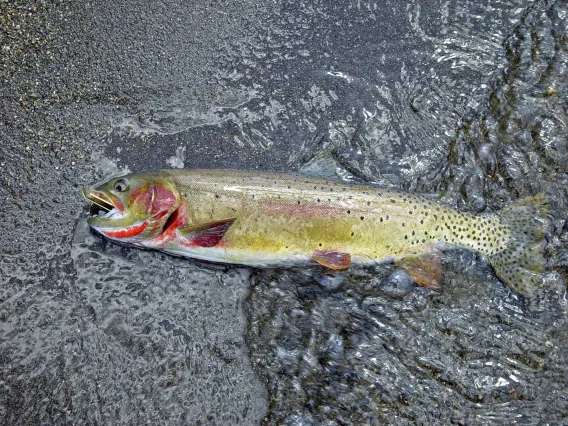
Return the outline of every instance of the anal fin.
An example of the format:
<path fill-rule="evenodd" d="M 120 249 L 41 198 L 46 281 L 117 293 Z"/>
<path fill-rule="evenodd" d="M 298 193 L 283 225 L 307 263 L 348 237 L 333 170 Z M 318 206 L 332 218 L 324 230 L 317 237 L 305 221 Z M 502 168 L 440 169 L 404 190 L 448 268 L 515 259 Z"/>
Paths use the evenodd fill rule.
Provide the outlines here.
<path fill-rule="evenodd" d="M 337 270 L 341 270 L 349 268 L 351 262 L 351 258 L 350 254 L 340 252 L 319 250 L 315 250 L 312 255 L 312 259 L 321 265 L 331 269 Z"/>
<path fill-rule="evenodd" d="M 408 255 L 401 259 L 396 261 L 395 264 L 403 268 L 417 283 L 430 289 L 440 291 L 442 287 L 442 266 L 441 264 L 442 252 L 434 247 L 431 247 L 424 251 Z"/>
<path fill-rule="evenodd" d="M 191 244 L 202 247 L 212 247 L 218 244 L 234 221 L 237 219 L 231 218 L 218 221 L 205 223 L 197 225 L 192 225 L 177 229 L 178 233 L 189 241 Z"/>

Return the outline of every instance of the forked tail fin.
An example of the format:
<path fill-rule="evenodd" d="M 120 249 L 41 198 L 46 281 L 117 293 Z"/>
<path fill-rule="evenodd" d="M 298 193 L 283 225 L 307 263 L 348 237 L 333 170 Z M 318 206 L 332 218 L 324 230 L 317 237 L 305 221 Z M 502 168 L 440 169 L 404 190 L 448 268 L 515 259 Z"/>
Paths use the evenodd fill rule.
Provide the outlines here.
<path fill-rule="evenodd" d="M 510 206 L 506 207 L 497 213 L 510 228 L 511 232 L 509 241 L 505 249 L 488 257 L 498 277 L 510 288 L 528 297 L 532 296 L 534 291 L 540 284 L 545 263 L 544 250 L 546 245 L 545 234 L 549 224 L 547 217 L 547 201 L 542 193 L 520 200 Z"/>

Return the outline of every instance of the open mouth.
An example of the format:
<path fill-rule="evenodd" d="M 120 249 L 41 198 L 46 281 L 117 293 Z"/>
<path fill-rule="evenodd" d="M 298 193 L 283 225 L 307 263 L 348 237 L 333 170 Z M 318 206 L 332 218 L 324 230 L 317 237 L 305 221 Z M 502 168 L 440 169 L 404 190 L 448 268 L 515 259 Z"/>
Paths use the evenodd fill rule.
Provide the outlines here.
<path fill-rule="evenodd" d="M 123 203 L 115 197 L 93 189 L 89 189 L 88 191 L 82 190 L 83 197 L 91 203 L 89 223 L 95 230 L 109 238 L 121 240 L 131 239 L 143 233 L 146 228 L 149 224 L 148 220 L 139 221 L 125 226 L 124 221 L 125 216 Z M 118 219 L 111 221 L 98 219 Z M 90 221 L 95 218 L 98 220 Z"/>
<path fill-rule="evenodd" d="M 91 203 L 91 205 L 89 213 L 90 217 L 103 217 L 107 218 L 112 217 L 122 217 L 122 214 L 116 206 L 112 199 L 101 192 L 95 190 L 91 188 L 88 192 L 84 190 L 81 191 L 84 198 Z"/>

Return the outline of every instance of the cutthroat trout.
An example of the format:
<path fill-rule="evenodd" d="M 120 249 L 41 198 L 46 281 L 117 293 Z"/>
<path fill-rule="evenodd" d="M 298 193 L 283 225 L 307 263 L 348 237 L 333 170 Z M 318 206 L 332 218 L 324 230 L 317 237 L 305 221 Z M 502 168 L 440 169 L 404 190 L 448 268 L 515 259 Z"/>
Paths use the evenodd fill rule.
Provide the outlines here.
<path fill-rule="evenodd" d="M 541 195 L 524 199 L 498 212 L 478 215 L 461 212 L 422 196 L 378 187 L 297 175 L 223 170 L 165 170 L 153 173 L 139 173 L 113 178 L 84 192 L 85 197 L 94 204 L 88 222 L 93 229 L 110 239 L 168 253 L 202 260 L 262 267 L 288 266 L 317 263 L 335 270 L 347 269 L 352 262 L 367 264 L 393 260 L 408 272 L 419 284 L 438 289 L 441 284 L 440 248 L 449 247 L 464 247 L 477 251 L 488 259 L 500 279 L 512 289 L 528 296 L 539 283 L 543 266 L 544 233 L 548 224 L 545 201 Z"/>

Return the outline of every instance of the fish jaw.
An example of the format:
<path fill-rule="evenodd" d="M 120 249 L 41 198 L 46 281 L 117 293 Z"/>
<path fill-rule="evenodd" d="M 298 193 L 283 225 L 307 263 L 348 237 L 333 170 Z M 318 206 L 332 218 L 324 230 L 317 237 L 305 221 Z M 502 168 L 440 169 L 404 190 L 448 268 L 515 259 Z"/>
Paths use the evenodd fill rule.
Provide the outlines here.
<path fill-rule="evenodd" d="M 86 191 L 82 189 L 82 193 L 83 197 L 92 203 L 106 210 L 110 210 L 115 209 L 123 215 L 125 209 L 123 203 L 115 196 L 113 194 L 100 191 L 94 188 L 91 188 Z"/>
<path fill-rule="evenodd" d="M 131 233 L 130 230 L 140 226 L 140 222 L 146 222 L 138 220 L 131 212 L 125 212 L 124 204 L 116 197 L 110 194 L 94 189 L 90 189 L 87 191 L 83 191 L 83 195 L 89 202 L 93 203 L 90 210 L 90 217 L 86 220 L 91 228 L 110 238 L 114 235 L 120 235 L 120 231 L 124 231 L 125 235 Z"/>
<path fill-rule="evenodd" d="M 116 228 L 107 229 L 103 228 L 96 228 L 97 231 L 102 234 L 109 238 L 120 239 L 129 239 L 137 236 L 144 232 L 148 225 L 147 219 L 146 221 L 138 222 L 126 227 L 116 229 Z"/>

